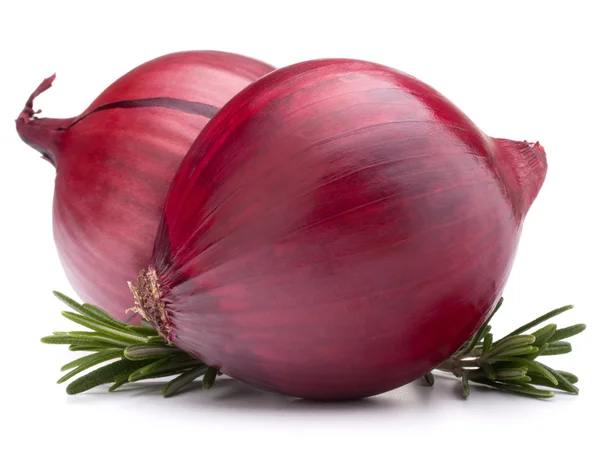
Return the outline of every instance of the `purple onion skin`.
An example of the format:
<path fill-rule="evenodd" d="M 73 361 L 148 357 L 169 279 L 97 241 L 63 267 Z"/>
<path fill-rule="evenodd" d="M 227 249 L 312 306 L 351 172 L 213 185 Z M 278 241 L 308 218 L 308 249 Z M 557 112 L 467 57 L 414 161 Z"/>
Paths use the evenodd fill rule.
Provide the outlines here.
<path fill-rule="evenodd" d="M 33 98 L 51 85 L 54 77 L 47 79 L 33 95 L 17 120 L 17 130 L 24 141 L 42 153 L 56 168 L 53 214 L 54 236 L 59 257 L 71 285 L 82 301 L 100 306 L 119 319 L 140 322 L 134 314 L 125 312 L 134 305 L 127 283 L 136 276 L 140 266 L 149 263 L 165 196 L 173 176 L 183 157 L 201 130 L 222 105 L 247 85 L 275 68 L 269 65 L 242 55 L 216 51 L 187 51 L 164 55 L 138 66 L 111 84 L 79 116 L 64 119 L 34 118 Z"/>
<path fill-rule="evenodd" d="M 322 400 L 355 399 L 379 394 L 412 382 L 447 359 L 477 330 L 497 303 L 509 276 L 526 214 L 544 182 L 548 163 L 542 145 L 488 137 L 449 100 L 423 82 L 393 69 L 365 61 L 336 59 L 304 62 L 272 72 L 239 93 L 205 127 L 178 169 L 166 199 L 164 213 L 155 243 L 152 266 L 157 272 L 167 320 L 154 323 L 175 345 L 227 374 L 256 387 L 297 397 Z"/>

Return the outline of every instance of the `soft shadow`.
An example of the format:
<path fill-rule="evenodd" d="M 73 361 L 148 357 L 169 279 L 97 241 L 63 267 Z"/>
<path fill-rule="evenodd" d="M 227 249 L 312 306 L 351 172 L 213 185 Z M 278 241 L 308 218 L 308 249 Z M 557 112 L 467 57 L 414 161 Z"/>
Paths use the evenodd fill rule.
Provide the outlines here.
<path fill-rule="evenodd" d="M 397 408 L 399 404 L 381 396 L 356 400 L 342 401 L 315 401 L 285 396 L 261 390 L 231 378 L 224 377 L 217 380 L 209 391 L 202 390 L 201 382 L 197 381 L 172 397 L 163 400 L 176 402 L 181 405 L 189 405 L 197 408 L 200 404 L 213 410 L 227 410 L 277 412 L 309 413 L 313 414 L 316 411 L 331 412 Z M 149 396 L 160 396 L 164 383 L 156 382 L 149 382 L 142 385 L 133 385 L 123 388 L 122 393 L 132 397 Z"/>
<path fill-rule="evenodd" d="M 207 409 L 212 413 L 227 415 L 239 413 L 247 416 L 248 412 L 280 417 L 289 416 L 301 417 L 311 415 L 321 416 L 325 418 L 356 415 L 371 419 L 393 418 L 398 419 L 403 415 L 422 414 L 426 416 L 434 405 L 439 411 L 441 405 L 463 400 L 461 395 L 462 387 L 460 381 L 453 376 L 435 375 L 435 385 L 429 386 L 421 379 L 389 392 L 373 397 L 356 400 L 331 402 L 309 400 L 285 396 L 261 390 L 224 375 L 219 377 L 211 389 L 207 391 L 202 390 L 202 381 L 196 381 L 170 398 L 163 398 L 162 391 L 166 380 L 150 380 L 122 386 L 118 391 L 109 393 L 106 385 L 69 398 L 71 403 L 89 404 L 93 401 L 124 401 L 135 406 L 150 407 L 171 407 L 182 410 L 187 413 L 206 413 Z M 473 401 L 498 393 L 489 388 L 471 384 Z"/>
<path fill-rule="evenodd" d="M 406 412 L 417 409 L 426 409 L 436 393 L 435 388 L 418 381 L 388 393 L 368 398 L 344 401 L 316 401 L 285 396 L 258 389 L 226 376 L 221 376 L 209 391 L 202 390 L 201 381 L 196 381 L 186 388 L 170 398 L 162 398 L 162 389 L 165 385 L 164 381 L 147 381 L 123 386 L 115 392 L 108 392 L 106 386 L 97 388 L 70 398 L 71 402 L 82 402 L 120 399 L 130 401 L 142 400 L 163 401 L 170 405 L 198 410 L 204 413 L 209 409 L 213 412 L 256 412 L 268 414 L 279 413 L 298 415 L 313 415 L 317 413 L 328 415 L 352 414 L 368 411 L 370 415 L 393 410 Z M 437 395 L 441 394 L 438 388 Z"/>
<path fill-rule="evenodd" d="M 209 390 L 211 406 L 221 407 L 229 409 L 236 409 L 274 411 L 292 411 L 296 413 L 313 413 L 317 411 L 344 411 L 382 409 L 394 408 L 398 405 L 381 397 L 375 397 L 343 401 L 317 401 L 283 396 L 275 393 L 265 392 L 233 379 L 222 379 L 213 385 L 213 389 Z"/>

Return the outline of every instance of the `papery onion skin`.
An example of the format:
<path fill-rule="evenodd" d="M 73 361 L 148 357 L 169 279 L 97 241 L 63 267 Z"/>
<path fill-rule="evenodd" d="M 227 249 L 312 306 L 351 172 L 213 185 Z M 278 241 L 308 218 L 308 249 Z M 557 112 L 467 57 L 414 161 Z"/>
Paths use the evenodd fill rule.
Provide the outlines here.
<path fill-rule="evenodd" d="M 419 378 L 448 358 L 473 334 L 497 304 L 512 267 L 525 216 L 544 182 L 547 167 L 545 151 L 540 144 L 490 138 L 445 97 L 419 80 L 391 68 L 364 61 L 337 59 L 304 62 L 272 72 L 236 95 L 201 133 L 177 172 L 167 198 L 151 266 L 140 278 L 156 271 L 160 292 L 158 305 L 166 315 L 165 320 L 146 307 L 152 324 L 178 347 L 235 378 L 264 389 L 308 399 L 352 399 L 381 394 Z"/>
<path fill-rule="evenodd" d="M 53 209 L 53 230 L 59 256 L 72 287 L 82 300 L 100 306 L 121 320 L 131 319 L 135 314 L 125 312 L 133 305 L 127 281 L 136 276 L 140 266 L 148 263 L 166 192 L 177 166 L 201 130 L 224 103 L 250 83 L 274 69 L 270 65 L 246 56 L 217 51 L 185 51 L 165 55 L 146 62 L 122 76 L 107 88 L 77 117 L 58 119 L 34 117 L 33 98 L 51 85 L 54 77 L 47 79 L 34 94 L 17 120 L 17 130 L 25 142 L 40 151 L 57 169 Z"/>

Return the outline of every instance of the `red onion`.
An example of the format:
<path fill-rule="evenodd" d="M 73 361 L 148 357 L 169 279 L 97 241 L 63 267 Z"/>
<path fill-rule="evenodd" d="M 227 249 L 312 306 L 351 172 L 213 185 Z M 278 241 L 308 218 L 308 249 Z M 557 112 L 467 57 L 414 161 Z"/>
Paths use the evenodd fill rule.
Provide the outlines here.
<path fill-rule="evenodd" d="M 53 212 L 54 235 L 59 256 L 69 281 L 79 296 L 87 302 L 101 306 L 119 318 L 132 317 L 124 313 L 132 300 L 126 282 L 136 276 L 140 266 L 146 265 L 150 259 L 153 241 L 169 183 L 180 161 L 200 131 L 223 104 L 251 82 L 271 71 L 273 67 L 245 56 L 215 51 L 191 51 L 169 54 L 144 63 L 118 79 L 99 95 L 84 112 L 76 117 L 63 119 L 37 118 L 33 109 L 33 99 L 51 86 L 54 76 L 45 80 L 31 96 L 16 122 L 17 130 L 24 141 L 37 150 L 57 168 Z"/>
<path fill-rule="evenodd" d="M 511 269 L 525 216 L 544 182 L 547 166 L 541 144 L 488 137 L 448 99 L 421 81 L 388 67 L 364 61 L 336 59 L 304 62 L 275 71 L 248 86 L 222 108 L 200 134 L 180 166 L 170 187 L 150 266 L 142 271 L 133 290 L 138 311 L 171 343 L 224 373 L 260 388 L 310 399 L 351 399 L 379 394 L 417 379 L 450 357 L 480 326 L 496 306 Z"/>

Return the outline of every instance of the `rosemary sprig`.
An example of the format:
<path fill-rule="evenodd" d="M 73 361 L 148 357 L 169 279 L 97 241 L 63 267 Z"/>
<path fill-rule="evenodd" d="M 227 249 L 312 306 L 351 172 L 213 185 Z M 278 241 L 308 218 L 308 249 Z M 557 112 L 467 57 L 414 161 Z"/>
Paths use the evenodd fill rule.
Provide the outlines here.
<path fill-rule="evenodd" d="M 587 328 L 583 323 L 560 329 L 554 324 L 548 324 L 529 334 L 524 333 L 550 319 L 573 308 L 572 304 L 551 311 L 528 323 L 494 342 L 489 323 L 503 303 L 502 297 L 490 316 L 475 335 L 470 339 L 449 359 L 435 369 L 450 373 L 461 379 L 463 384 L 463 397 L 468 397 L 470 393 L 469 381 L 504 391 L 535 398 L 550 398 L 555 395 L 549 388 L 575 394 L 579 394 L 579 389 L 574 385 L 579 380 L 574 374 L 553 369 L 539 361 L 539 357 L 564 354 L 572 351 L 571 343 L 563 341 L 582 332 Z M 433 385 L 433 374 L 429 373 L 424 377 L 428 385 Z"/>
<path fill-rule="evenodd" d="M 78 358 L 62 367 L 60 371 L 69 371 L 57 381 L 60 384 L 92 368 L 96 368 L 69 383 L 66 389 L 68 394 L 78 394 L 100 385 L 111 384 L 109 391 L 114 391 L 125 384 L 152 378 L 176 376 L 163 390 L 163 396 L 168 397 L 182 390 L 197 378 L 204 376 L 203 389 L 209 389 L 219 371 L 197 360 L 175 346 L 168 343 L 150 327 L 129 325 L 114 318 L 98 307 L 88 304 L 81 304 L 59 292 L 52 293 L 75 312 L 62 312 L 64 317 L 93 331 L 56 332 L 40 340 L 47 344 L 67 344 L 72 351 L 92 352 L 91 354 Z M 113 362 L 97 368 L 97 366 L 109 361 Z"/>
<path fill-rule="evenodd" d="M 52 293 L 75 312 L 63 312 L 63 316 L 92 331 L 56 332 L 41 339 L 44 344 L 68 344 L 71 351 L 92 352 L 63 366 L 60 371 L 69 371 L 57 381 L 63 383 L 78 375 L 84 374 L 67 384 L 67 394 L 78 394 L 104 384 L 112 384 L 108 390 L 112 392 L 126 384 L 148 379 L 176 376 L 166 384 L 162 392 L 164 397 L 168 397 L 180 391 L 202 376 L 202 389 L 209 389 L 219 374 L 218 370 L 203 363 L 163 339 L 149 325 L 133 326 L 117 320 L 98 307 L 87 304 L 81 304 L 59 292 Z M 574 307 L 567 306 L 554 310 L 528 323 L 494 342 L 490 321 L 503 303 L 502 297 L 493 312 L 475 334 L 449 359 L 435 369 L 439 371 L 450 373 L 461 379 L 464 398 L 470 395 L 470 382 L 486 385 L 499 390 L 535 398 L 551 398 L 555 393 L 549 388 L 575 394 L 580 392 L 575 385 L 579 379 L 572 373 L 553 369 L 536 359 L 540 357 L 569 353 L 572 349 L 571 344 L 565 340 L 585 330 L 585 325 L 579 324 L 559 329 L 555 324 L 548 324 L 529 334 L 523 333 Z M 434 373 L 427 373 L 424 377 L 428 385 L 434 385 Z M 95 370 L 82 374 L 91 368 Z"/>

